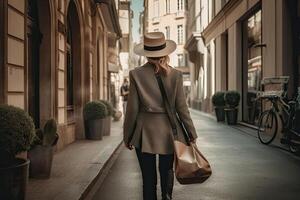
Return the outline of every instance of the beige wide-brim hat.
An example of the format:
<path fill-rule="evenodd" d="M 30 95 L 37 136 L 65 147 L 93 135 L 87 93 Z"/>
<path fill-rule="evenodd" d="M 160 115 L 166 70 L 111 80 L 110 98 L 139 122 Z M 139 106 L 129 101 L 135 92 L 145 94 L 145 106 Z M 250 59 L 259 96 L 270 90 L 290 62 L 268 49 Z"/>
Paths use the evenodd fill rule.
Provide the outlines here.
<path fill-rule="evenodd" d="M 166 40 L 164 34 L 161 32 L 149 32 L 144 35 L 144 41 L 141 43 L 137 44 L 134 48 L 134 53 L 135 53 L 142 56 L 151 57 L 162 57 L 168 55 L 174 51 L 175 51 L 176 47 L 177 46 L 175 42 L 171 40 Z"/>

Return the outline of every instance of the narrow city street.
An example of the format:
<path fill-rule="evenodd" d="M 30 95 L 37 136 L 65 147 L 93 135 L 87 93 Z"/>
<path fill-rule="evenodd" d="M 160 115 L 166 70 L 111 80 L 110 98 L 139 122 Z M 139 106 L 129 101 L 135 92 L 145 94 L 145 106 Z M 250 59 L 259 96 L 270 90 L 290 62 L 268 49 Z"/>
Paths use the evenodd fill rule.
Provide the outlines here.
<path fill-rule="evenodd" d="M 204 184 L 186 185 L 181 185 L 175 181 L 174 196 L 174 200 L 196 200 L 219 199 L 242 200 L 248 199 L 281 200 L 295 200 L 300 198 L 300 159 L 285 151 L 275 146 L 265 146 L 261 144 L 255 136 L 242 131 L 238 128 L 228 126 L 224 124 L 215 122 L 214 120 L 198 112 L 192 110 L 192 117 L 198 132 L 199 137 L 197 142 L 200 149 L 211 163 L 213 171 L 213 175 Z M 101 186 L 95 195 L 93 200 L 142 200 L 142 188 L 140 172 L 134 151 L 129 151 L 124 148 Z M 160 197 L 160 192 L 158 189 L 158 197 Z"/>

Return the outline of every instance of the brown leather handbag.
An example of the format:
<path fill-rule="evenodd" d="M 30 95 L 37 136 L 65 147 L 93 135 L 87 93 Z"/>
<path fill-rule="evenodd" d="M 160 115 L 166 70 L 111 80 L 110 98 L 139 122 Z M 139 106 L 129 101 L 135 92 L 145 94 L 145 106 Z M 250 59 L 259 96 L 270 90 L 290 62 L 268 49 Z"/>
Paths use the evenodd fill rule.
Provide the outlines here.
<path fill-rule="evenodd" d="M 212 171 L 209 163 L 194 143 L 190 143 L 188 131 L 185 127 L 183 123 L 180 119 L 177 113 L 173 113 L 168 99 L 166 93 L 164 85 L 162 80 L 159 74 L 156 74 L 156 78 L 164 101 L 165 106 L 171 126 L 173 131 L 174 139 L 174 146 L 175 152 L 174 156 L 175 172 L 176 178 L 180 184 L 186 184 L 201 183 L 208 179 L 212 173 Z M 186 140 L 188 145 L 185 144 L 177 140 L 178 136 L 176 127 L 175 118 L 177 119 L 185 135 Z"/>

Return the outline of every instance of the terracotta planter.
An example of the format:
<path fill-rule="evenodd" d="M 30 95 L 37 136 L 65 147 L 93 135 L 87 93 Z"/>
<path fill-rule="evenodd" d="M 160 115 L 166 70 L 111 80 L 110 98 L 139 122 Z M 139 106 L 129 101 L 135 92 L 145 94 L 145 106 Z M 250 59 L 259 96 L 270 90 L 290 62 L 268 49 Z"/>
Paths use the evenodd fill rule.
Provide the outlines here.
<path fill-rule="evenodd" d="M 227 108 L 225 109 L 226 115 L 226 120 L 228 125 L 236 125 L 237 123 L 238 109 L 236 108 Z"/>
<path fill-rule="evenodd" d="M 215 111 L 216 117 L 218 122 L 222 122 L 225 121 L 225 112 L 224 107 L 215 107 Z"/>
<path fill-rule="evenodd" d="M 0 199 L 3 200 L 1 199 L 21 200 L 26 199 L 26 190 L 28 179 L 28 173 L 29 165 L 30 161 L 24 159 L 16 158 L 13 164 L 9 166 L 0 166 Z"/>
<path fill-rule="evenodd" d="M 53 157 L 53 146 L 46 146 L 38 145 L 36 146 L 28 152 L 28 157 L 30 161 L 30 163 L 29 174 L 30 178 L 37 178 L 46 179 L 50 177 L 52 165 Z"/>
<path fill-rule="evenodd" d="M 114 114 L 113 118 L 115 122 L 116 121 L 119 121 L 120 120 L 122 116 L 122 112 L 118 111 Z"/>
<path fill-rule="evenodd" d="M 89 120 L 85 121 L 85 127 L 86 137 L 87 139 L 96 140 L 102 140 L 103 134 L 105 130 L 105 125 L 106 121 L 104 117 L 103 119 Z"/>
<path fill-rule="evenodd" d="M 103 136 L 109 136 L 110 135 L 111 127 L 111 116 L 109 116 L 105 118 L 105 124 L 104 129 Z"/>

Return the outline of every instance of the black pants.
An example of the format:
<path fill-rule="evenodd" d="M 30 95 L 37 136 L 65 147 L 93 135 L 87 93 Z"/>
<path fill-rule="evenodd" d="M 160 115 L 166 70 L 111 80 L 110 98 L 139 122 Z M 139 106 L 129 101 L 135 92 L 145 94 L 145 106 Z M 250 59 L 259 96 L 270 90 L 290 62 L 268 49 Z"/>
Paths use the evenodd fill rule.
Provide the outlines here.
<path fill-rule="evenodd" d="M 155 200 L 157 199 L 156 188 L 157 182 L 156 161 L 156 154 L 146 153 L 142 153 L 141 150 L 136 148 L 136 152 L 141 170 L 142 174 L 143 182 L 143 199 L 146 200 Z M 173 174 L 173 164 L 174 156 L 173 154 L 169 154 L 165 155 L 159 154 L 159 170 L 160 174 L 161 186 L 162 196 L 164 196 L 167 191 L 168 185 L 173 185 L 173 179 L 171 184 L 170 182 L 170 178 L 168 181 L 168 177 L 171 170 Z"/>

